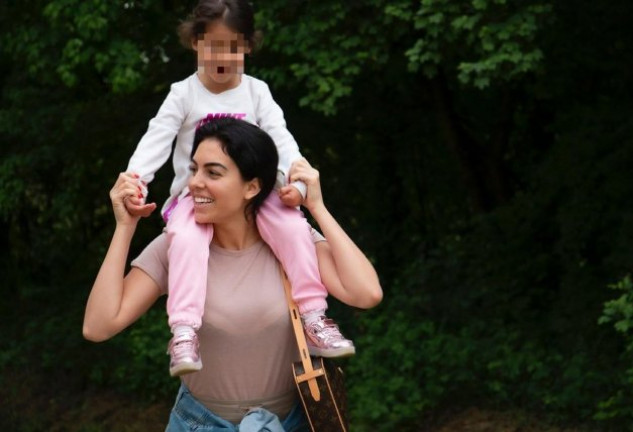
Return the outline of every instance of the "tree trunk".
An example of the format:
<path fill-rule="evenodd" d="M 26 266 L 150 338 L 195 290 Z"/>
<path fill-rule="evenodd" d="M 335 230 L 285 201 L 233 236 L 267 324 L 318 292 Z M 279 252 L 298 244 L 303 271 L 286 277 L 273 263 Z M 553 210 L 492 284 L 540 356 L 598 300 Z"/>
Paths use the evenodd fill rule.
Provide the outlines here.
<path fill-rule="evenodd" d="M 469 193 L 474 210 L 478 212 L 488 212 L 507 200 L 509 196 L 509 189 L 503 161 L 503 155 L 507 148 L 510 128 L 511 113 L 510 96 L 506 96 L 503 105 L 504 116 L 498 124 L 488 145 L 484 145 L 474 136 L 467 129 L 454 108 L 453 99 L 444 77 L 440 74 L 430 82 L 430 89 L 434 101 L 440 133 L 449 149 L 456 159 L 460 169 L 462 180 Z"/>

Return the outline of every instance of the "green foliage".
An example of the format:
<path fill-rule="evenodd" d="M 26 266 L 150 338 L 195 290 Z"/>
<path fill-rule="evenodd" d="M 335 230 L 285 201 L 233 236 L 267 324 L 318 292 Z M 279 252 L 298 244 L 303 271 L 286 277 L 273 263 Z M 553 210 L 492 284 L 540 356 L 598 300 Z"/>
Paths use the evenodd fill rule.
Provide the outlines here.
<path fill-rule="evenodd" d="M 386 53 L 381 51 L 382 41 L 371 17 L 377 2 L 356 3 L 326 2 L 298 2 L 290 4 L 283 1 L 268 2 L 258 11 L 257 21 L 265 35 L 262 53 L 279 53 L 287 60 L 280 64 L 258 69 L 260 75 L 279 85 L 285 82 L 305 83 L 305 91 L 299 101 L 300 106 L 308 106 L 319 112 L 331 115 L 335 113 L 340 99 L 350 95 L 353 81 L 360 73 L 362 68 L 383 63 L 387 57 Z"/>
<path fill-rule="evenodd" d="M 626 275 L 622 280 L 608 286 L 612 289 L 622 293 L 618 298 L 605 302 L 602 316 L 598 320 L 598 324 L 612 324 L 613 328 L 624 337 L 625 347 L 620 360 L 625 367 L 618 373 L 617 379 L 620 384 L 609 397 L 599 402 L 595 418 L 599 420 L 607 421 L 624 422 L 630 425 L 633 420 L 633 410 L 632 406 L 633 398 L 633 345 L 633 282 L 630 275 Z M 626 430 L 633 431 L 633 425 Z"/>
<path fill-rule="evenodd" d="M 619 298 L 605 302 L 602 316 L 598 320 L 599 324 L 613 323 L 615 330 L 625 335 L 629 335 L 629 330 L 633 328 L 633 282 L 629 274 L 621 280 L 614 284 L 609 285 L 609 288 L 623 292 Z"/>
<path fill-rule="evenodd" d="M 409 61 L 409 69 L 413 71 L 422 70 L 425 75 L 432 77 L 438 73 L 438 69 L 447 64 L 457 64 L 459 82 L 481 88 L 488 87 L 492 82 L 500 80 L 512 80 L 520 75 L 537 70 L 541 64 L 543 54 L 537 43 L 537 37 L 547 23 L 552 12 L 552 6 L 547 3 L 530 2 L 519 5 L 508 3 L 504 0 L 495 1 L 475 0 L 471 2 L 452 2 L 445 0 L 421 1 L 417 6 L 405 1 L 393 3 L 387 6 L 386 12 L 407 23 L 419 32 L 420 36 L 405 53 Z"/>
<path fill-rule="evenodd" d="M 166 8 L 159 2 L 149 0 L 139 1 L 113 2 L 104 0 L 56 0 L 54 1 L 12 2 L 7 8 L 7 16 L 13 16 L 17 19 L 3 21 L 4 30 L 0 35 L 0 50 L 17 67 L 23 66 L 26 78 L 44 85 L 62 85 L 83 92 L 91 90 L 90 86 L 106 86 L 115 93 L 129 93 L 149 85 L 147 77 L 155 74 L 154 70 L 170 60 L 166 53 L 177 43 L 174 30 L 165 34 L 164 27 L 174 29 L 178 16 L 184 16 L 186 5 L 170 5 Z"/>
<path fill-rule="evenodd" d="M 468 299 L 455 297 L 455 289 L 450 290 L 454 303 L 462 303 L 452 309 L 430 312 L 432 297 L 414 297 L 415 292 L 429 284 L 424 274 L 430 270 L 426 264 L 417 263 L 405 281 L 393 287 L 395 292 L 378 311 L 365 319 L 366 335 L 357 339 L 359 353 L 348 369 L 353 422 L 357 430 L 418 431 L 437 412 L 448 406 L 454 408 L 470 406 L 474 401 L 497 408 L 518 407 L 534 412 L 545 412 L 552 421 L 572 416 L 586 420 L 592 415 L 597 395 L 605 395 L 605 389 L 614 377 L 597 366 L 599 360 L 588 346 L 569 350 L 546 337 L 542 339 L 518 322 L 513 323 L 498 317 L 471 317 L 465 321 L 462 314 L 473 310 Z M 509 307 L 516 308 L 516 300 Z"/>
<path fill-rule="evenodd" d="M 400 58 L 406 58 L 409 72 L 422 72 L 425 77 L 433 78 L 441 72 L 467 86 L 482 89 L 498 82 L 512 81 L 542 69 L 543 51 L 539 44 L 541 34 L 552 21 L 553 8 L 549 2 L 534 1 L 517 4 L 503 0 L 493 1 L 478 0 L 457 2 L 448 0 L 396 1 L 373 0 L 364 2 L 300 2 L 289 5 L 284 1 L 268 2 L 257 15 L 266 35 L 264 50 L 281 54 L 287 61 L 262 70 L 263 75 L 279 84 L 297 81 L 305 84 L 304 94 L 299 104 L 330 115 L 336 112 L 339 100 L 351 93 L 354 82 L 363 70 L 372 70 L 379 74 L 382 69 L 398 63 Z M 389 29 L 388 37 L 379 29 Z"/>
<path fill-rule="evenodd" d="M 113 360 L 107 357 L 100 361 L 96 361 L 90 372 L 90 381 L 106 388 L 117 388 L 119 391 L 137 395 L 147 401 L 168 400 L 174 397 L 180 381 L 171 377 L 168 372 L 169 362 L 169 357 L 166 353 L 167 344 L 171 336 L 167 323 L 167 318 L 163 302 L 161 304 L 154 307 L 128 330 L 117 338 L 114 345 L 118 348 L 114 352 L 120 351 Z M 101 347 L 101 350 L 113 351 L 113 347 Z"/>
<path fill-rule="evenodd" d="M 248 60 L 248 72 L 269 81 L 303 153 L 321 170 L 324 192 L 330 209 L 377 265 L 385 291 L 384 305 L 354 322 L 346 310 L 360 353 L 349 361 L 348 373 L 354 426 L 361 430 L 418 430 L 435 414 L 475 405 L 504 409 L 523 408 L 536 415 L 620 431 L 622 422 L 631 422 L 631 286 L 627 278 L 618 284 L 622 297 L 613 301 L 603 288 L 618 275 L 630 272 L 633 231 L 633 135 L 630 69 L 624 60 L 631 56 L 630 3 L 607 6 L 594 2 L 397 0 L 294 2 L 272 0 L 258 3 L 258 24 L 265 36 L 261 51 Z M 114 388 L 146 397 L 171 398 L 176 383 L 168 378 L 164 351 L 168 336 L 161 306 L 114 340 L 98 345 L 82 341 L 80 331 L 84 302 L 113 228 L 107 193 L 172 82 L 192 73 L 192 55 L 178 46 L 173 29 L 193 3 L 149 0 L 121 2 L 57 0 L 28 2 L 0 2 L 0 236 L 0 271 L 3 277 L 1 312 L 8 322 L 0 348 L 0 366 L 19 365 L 42 374 L 58 388 Z M 159 217 L 142 222 L 130 255 L 134 256 L 163 227 Z M 165 196 L 171 175 L 169 168 L 150 186 L 157 203 Z"/>
<path fill-rule="evenodd" d="M 521 179 L 530 185 L 509 202 L 488 213 L 452 219 L 453 225 L 440 225 L 445 237 L 427 235 L 424 247 L 410 258 L 410 264 L 388 288 L 383 307 L 367 318 L 366 336 L 357 339 L 359 353 L 350 370 L 355 423 L 363 430 L 373 430 L 378 419 L 386 424 L 385 430 L 419 430 L 432 414 L 448 406 L 467 406 L 475 401 L 496 407 L 518 406 L 543 413 L 555 420 L 570 418 L 599 421 L 592 427 L 619 430 L 618 425 L 629 421 L 630 354 L 618 359 L 621 344 L 604 329 L 595 325 L 606 297 L 601 285 L 630 264 L 630 222 L 633 212 L 628 198 L 633 192 L 629 169 L 633 159 L 633 143 L 630 138 L 631 123 L 624 108 L 592 105 L 593 121 L 571 127 L 566 121 L 583 115 L 585 107 L 574 107 L 559 116 L 555 129 L 562 131 L 546 155 L 521 170 L 531 176 Z M 617 327 L 629 329 L 630 285 L 624 297 L 607 305 L 610 316 L 618 312 Z"/>

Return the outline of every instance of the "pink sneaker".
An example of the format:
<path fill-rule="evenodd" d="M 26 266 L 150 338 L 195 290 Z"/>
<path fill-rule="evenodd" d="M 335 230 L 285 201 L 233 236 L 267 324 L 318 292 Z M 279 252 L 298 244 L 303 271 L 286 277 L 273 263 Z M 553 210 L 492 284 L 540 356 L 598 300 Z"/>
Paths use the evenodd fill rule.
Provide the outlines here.
<path fill-rule="evenodd" d="M 199 353 L 199 343 L 197 334 L 192 333 L 172 337 L 168 346 L 168 353 L 170 356 L 170 364 L 169 371 L 171 376 L 178 376 L 201 370 L 202 366 Z"/>
<path fill-rule="evenodd" d="M 352 341 L 345 338 L 341 333 L 336 323 L 331 319 L 323 315 L 317 318 L 304 323 L 304 331 L 306 335 L 308 348 L 311 355 L 329 358 L 342 357 L 350 356 L 355 354 L 355 348 Z"/>

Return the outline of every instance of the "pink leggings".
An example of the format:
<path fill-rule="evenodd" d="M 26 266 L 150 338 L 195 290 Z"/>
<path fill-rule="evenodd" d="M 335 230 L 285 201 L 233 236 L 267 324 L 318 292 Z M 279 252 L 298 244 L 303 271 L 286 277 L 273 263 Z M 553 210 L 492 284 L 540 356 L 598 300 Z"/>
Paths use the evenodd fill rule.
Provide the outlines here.
<path fill-rule="evenodd" d="M 169 293 L 167 300 L 168 321 L 171 328 L 177 325 L 189 325 L 196 329 L 200 327 L 203 313 L 207 286 L 207 270 L 209 263 L 209 246 L 213 237 L 213 224 L 196 224 L 193 213 L 193 201 L 190 195 L 180 200 L 169 216 L 167 227 L 169 243 L 168 255 L 169 269 L 168 273 Z M 321 282 L 315 248 L 309 226 L 306 220 L 298 209 L 285 206 L 280 200 L 277 194 L 274 190 L 260 208 L 256 218 L 257 225 L 260 235 L 283 265 L 292 287 L 292 295 L 301 313 L 327 308 L 327 290 Z"/>

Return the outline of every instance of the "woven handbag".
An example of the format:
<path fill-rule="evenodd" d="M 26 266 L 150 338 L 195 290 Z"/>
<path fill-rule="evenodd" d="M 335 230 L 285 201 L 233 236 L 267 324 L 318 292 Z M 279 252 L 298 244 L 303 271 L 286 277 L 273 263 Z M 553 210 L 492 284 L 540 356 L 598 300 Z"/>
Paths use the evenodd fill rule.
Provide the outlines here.
<path fill-rule="evenodd" d="M 290 284 L 284 272 L 282 270 L 282 278 L 294 331 L 299 349 L 301 360 L 292 364 L 296 384 L 305 413 L 312 432 L 348 432 L 347 409 L 347 397 L 342 369 L 334 364 L 331 360 L 320 357 L 310 357 L 298 309 L 292 298 Z"/>

